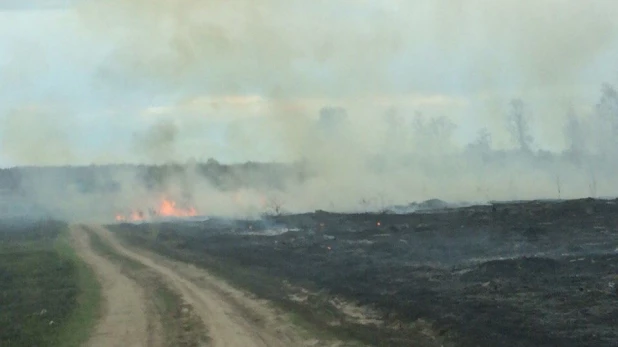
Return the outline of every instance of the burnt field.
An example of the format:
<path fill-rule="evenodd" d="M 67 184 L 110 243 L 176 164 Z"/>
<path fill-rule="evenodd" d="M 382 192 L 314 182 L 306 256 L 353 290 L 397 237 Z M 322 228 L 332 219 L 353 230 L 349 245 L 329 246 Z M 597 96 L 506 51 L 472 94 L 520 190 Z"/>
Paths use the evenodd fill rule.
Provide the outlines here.
<path fill-rule="evenodd" d="M 294 312 L 305 321 L 325 332 L 358 340 L 370 345 L 405 346 L 618 346 L 618 201 L 585 199 L 559 202 L 538 201 L 445 209 L 405 214 L 337 214 L 318 211 L 308 214 L 272 217 L 259 221 L 236 221 L 213 219 L 203 222 L 144 224 L 120 224 L 110 227 L 127 242 L 206 267 L 231 281 Z"/>

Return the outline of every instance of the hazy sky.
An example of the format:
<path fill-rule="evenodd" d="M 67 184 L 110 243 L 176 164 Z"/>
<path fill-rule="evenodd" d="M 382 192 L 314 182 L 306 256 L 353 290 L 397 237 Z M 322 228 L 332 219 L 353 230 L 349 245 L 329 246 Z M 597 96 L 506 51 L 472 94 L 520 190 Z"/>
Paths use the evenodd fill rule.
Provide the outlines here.
<path fill-rule="evenodd" d="M 223 160 L 268 159 L 293 159 L 280 150 L 274 125 L 282 116 L 292 119 L 298 114 L 316 117 L 321 106 L 345 106 L 352 121 L 374 125 L 389 108 L 408 118 L 418 111 L 430 116 L 449 116 L 459 125 L 456 136 L 459 143 L 471 140 L 479 128 L 487 126 L 492 132 L 497 146 L 510 146 L 503 124 L 508 100 L 520 96 L 529 103 L 539 144 L 551 148 L 561 148 L 563 116 L 572 105 L 583 118 L 598 98 L 601 83 L 618 81 L 618 1 L 520 0 L 417 1 L 403 0 L 305 0 L 223 1 L 173 0 L 92 0 L 72 1 L 0 0 L 0 161 L 0 165 L 73 162 L 78 163 L 149 160 L 151 153 L 135 144 L 158 130 L 157 124 L 174 124 L 168 135 L 178 159 L 218 157 Z"/>

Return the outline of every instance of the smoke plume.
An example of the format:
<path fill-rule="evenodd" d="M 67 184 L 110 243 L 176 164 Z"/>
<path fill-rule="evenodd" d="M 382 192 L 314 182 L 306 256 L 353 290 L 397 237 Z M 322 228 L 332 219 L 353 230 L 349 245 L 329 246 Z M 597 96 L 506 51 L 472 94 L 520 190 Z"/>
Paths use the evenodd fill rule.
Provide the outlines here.
<path fill-rule="evenodd" d="M 232 215 L 259 214 L 274 200 L 287 211 L 379 209 L 431 198 L 476 201 L 617 194 L 618 182 L 610 170 L 618 157 L 614 140 L 618 134 L 617 97 L 610 78 L 603 90 L 598 77 L 612 76 L 617 66 L 604 66 L 618 50 L 618 5 L 609 1 L 588 2 L 491 0 L 455 1 L 287 1 L 113 0 L 81 2 L 66 10 L 77 38 L 96 43 L 102 53 L 88 62 L 95 68 L 89 84 L 98 100 L 109 100 L 118 89 L 127 93 L 114 100 L 126 119 L 126 126 L 116 118 L 105 118 L 127 139 L 122 148 L 75 151 L 81 140 L 67 139 L 74 114 L 56 114 L 57 123 L 19 105 L 7 113 L 2 126 L 3 154 L 17 164 L 69 164 L 93 158 L 175 166 L 111 171 L 107 174 L 91 173 L 95 182 L 107 182 L 115 187 L 91 192 L 69 191 L 65 208 L 96 198 L 110 211 L 148 204 L 165 194 L 207 213 Z M 250 160 L 286 163 L 285 170 L 278 166 L 227 166 L 223 164 Z M 27 190 L 41 202 L 49 198 L 47 188 Z"/>

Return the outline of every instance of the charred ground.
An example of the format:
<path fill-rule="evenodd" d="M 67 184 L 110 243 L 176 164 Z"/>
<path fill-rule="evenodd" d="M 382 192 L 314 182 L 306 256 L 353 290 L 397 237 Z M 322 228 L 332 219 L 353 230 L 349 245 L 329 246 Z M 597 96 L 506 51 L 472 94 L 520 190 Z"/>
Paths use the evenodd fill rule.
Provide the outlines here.
<path fill-rule="evenodd" d="M 436 210 L 406 214 L 336 214 L 319 211 L 314 213 L 273 217 L 259 221 L 235 221 L 216 219 L 197 223 L 127 224 L 116 225 L 113 229 L 127 241 L 179 259 L 203 265 L 262 296 L 298 313 L 304 319 L 323 331 L 350 337 L 372 345 L 537 346 L 614 346 L 618 344 L 618 291 L 618 200 L 585 199 L 569 201 L 534 201 Z M 343 303 L 360 309 L 351 314 Z"/>

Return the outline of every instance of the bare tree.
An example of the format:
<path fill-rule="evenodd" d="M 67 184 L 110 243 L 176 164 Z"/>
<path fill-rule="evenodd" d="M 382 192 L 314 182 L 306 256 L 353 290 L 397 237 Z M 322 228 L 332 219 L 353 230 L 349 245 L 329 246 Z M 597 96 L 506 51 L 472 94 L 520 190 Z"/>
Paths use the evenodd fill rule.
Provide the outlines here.
<path fill-rule="evenodd" d="M 388 209 L 384 193 L 380 193 L 378 196 L 378 199 L 380 207 L 379 213 L 381 213 L 383 214 L 388 212 Z"/>
<path fill-rule="evenodd" d="M 441 115 L 440 117 L 432 118 L 429 124 L 429 129 L 432 135 L 442 138 L 446 138 L 446 139 L 450 138 L 457 127 L 455 123 L 446 117 Z"/>
<path fill-rule="evenodd" d="M 283 212 L 283 202 L 277 197 L 273 196 L 268 199 L 268 201 L 267 206 L 268 210 L 266 213 L 267 215 L 276 216 L 280 216 Z"/>
<path fill-rule="evenodd" d="M 483 128 L 478 131 L 476 140 L 467 145 L 467 152 L 475 159 L 479 159 L 483 162 L 478 163 L 476 179 L 478 180 L 476 190 L 479 195 L 488 198 L 488 189 L 485 187 L 486 183 L 486 172 L 488 168 L 487 165 L 491 159 L 492 150 L 491 149 L 492 138 L 490 133 L 487 128 Z"/>
<path fill-rule="evenodd" d="M 557 174 L 555 178 L 556 179 L 556 183 L 558 195 L 559 200 L 560 199 L 562 198 L 561 196 L 562 188 L 561 179 L 559 174 Z"/>
<path fill-rule="evenodd" d="M 612 125 L 612 129 L 615 133 L 618 132 L 618 92 L 613 86 L 609 84 L 605 84 L 602 89 L 602 96 L 600 102 L 596 105 L 598 116 L 607 121 Z"/>
<path fill-rule="evenodd" d="M 468 145 L 468 149 L 474 153 L 485 155 L 490 153 L 492 145 L 492 136 L 487 128 L 483 128 L 478 131 L 476 140 Z"/>
<path fill-rule="evenodd" d="M 457 127 L 450 119 L 444 116 L 435 117 L 427 119 L 419 112 L 417 112 L 412 123 L 417 148 L 434 149 L 432 150 L 442 151 L 448 148 L 452 143 L 452 136 Z"/>
<path fill-rule="evenodd" d="M 318 124 L 321 128 L 329 133 L 333 132 L 336 133 L 343 126 L 344 126 L 348 119 L 348 114 L 346 109 L 341 107 L 326 107 L 321 107 Z"/>
<path fill-rule="evenodd" d="M 568 144 L 567 154 L 570 158 L 576 165 L 580 165 L 585 151 L 585 138 L 580 120 L 577 118 L 573 109 L 570 109 L 567 115 L 567 120 L 564 131 L 565 138 Z"/>
<path fill-rule="evenodd" d="M 518 198 L 517 190 L 516 190 L 514 178 L 513 176 L 510 176 L 509 181 L 509 191 L 511 195 L 511 199 L 513 200 L 517 200 Z"/>
<path fill-rule="evenodd" d="M 596 107 L 598 125 L 597 132 L 597 139 L 599 148 L 601 152 L 615 155 L 618 142 L 618 90 L 617 92 L 613 85 L 605 84 L 602 90 L 602 96 Z"/>
<path fill-rule="evenodd" d="M 385 113 L 384 117 L 384 121 L 386 125 L 387 133 L 384 144 L 385 146 L 385 150 L 389 152 L 394 152 L 400 149 L 404 145 L 407 140 L 407 134 L 404 117 L 399 114 L 395 108 L 391 108 Z"/>
<path fill-rule="evenodd" d="M 595 174 L 594 171 L 591 170 L 590 174 L 590 178 L 589 189 L 590 197 L 595 198 L 597 197 L 597 179 Z"/>
<path fill-rule="evenodd" d="M 518 145 L 521 151 L 526 152 L 530 152 L 533 139 L 532 135 L 530 133 L 529 119 L 526 115 L 524 102 L 520 99 L 515 99 L 510 102 L 511 109 L 508 115 L 508 128 L 514 140 Z"/>
<path fill-rule="evenodd" d="M 371 204 L 370 200 L 366 198 L 362 198 L 359 202 L 362 208 L 363 212 L 367 213 L 369 212 L 370 204 Z"/>

